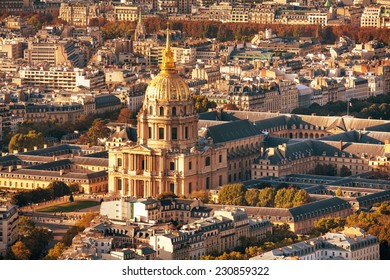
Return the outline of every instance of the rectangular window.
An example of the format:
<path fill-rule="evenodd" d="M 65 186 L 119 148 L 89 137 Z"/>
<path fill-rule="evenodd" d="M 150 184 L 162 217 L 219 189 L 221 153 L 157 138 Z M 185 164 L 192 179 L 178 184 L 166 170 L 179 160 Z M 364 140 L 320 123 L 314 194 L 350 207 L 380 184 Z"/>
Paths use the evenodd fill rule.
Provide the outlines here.
<path fill-rule="evenodd" d="M 172 140 L 177 140 L 177 128 L 173 127 L 175 128 L 172 128 L 171 132 L 172 134 Z"/>
<path fill-rule="evenodd" d="M 222 186 L 222 175 L 219 175 L 219 186 Z"/>
<path fill-rule="evenodd" d="M 174 162 L 170 162 L 170 170 L 175 170 L 175 163 Z"/>
<path fill-rule="evenodd" d="M 164 139 L 164 128 L 159 128 L 159 139 Z"/>
<path fill-rule="evenodd" d="M 192 191 L 192 183 L 190 182 L 188 186 L 188 192 L 191 193 Z"/>
<path fill-rule="evenodd" d="M 209 189 L 210 187 L 210 177 L 206 177 L 206 189 Z"/>
<path fill-rule="evenodd" d="M 222 155 L 219 155 L 219 163 L 223 162 L 222 161 Z"/>
<path fill-rule="evenodd" d="M 148 127 L 148 138 L 152 138 L 152 127 Z"/>
<path fill-rule="evenodd" d="M 206 157 L 205 162 L 205 166 L 210 166 L 210 161 L 211 161 L 210 157 Z"/>
<path fill-rule="evenodd" d="M 170 192 L 174 193 L 174 183 L 170 183 Z"/>
<path fill-rule="evenodd" d="M 185 127 L 185 139 L 188 139 L 188 127 Z"/>
<path fill-rule="evenodd" d="M 192 170 L 192 162 L 190 160 L 189 165 L 189 170 Z"/>

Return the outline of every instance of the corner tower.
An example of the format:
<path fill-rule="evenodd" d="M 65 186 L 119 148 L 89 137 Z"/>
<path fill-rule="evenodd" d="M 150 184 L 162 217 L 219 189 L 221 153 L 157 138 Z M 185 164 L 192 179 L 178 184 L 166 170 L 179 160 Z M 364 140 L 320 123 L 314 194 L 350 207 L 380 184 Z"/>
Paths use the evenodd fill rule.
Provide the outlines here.
<path fill-rule="evenodd" d="M 186 81 L 179 75 L 175 65 L 173 52 L 170 45 L 169 27 L 167 29 L 167 37 L 165 49 L 163 51 L 163 61 L 160 67 L 161 71 L 151 82 L 146 91 L 143 106 L 138 116 L 138 143 L 154 149 L 164 149 L 178 151 L 183 151 L 192 147 L 196 144 L 198 136 L 197 134 L 198 116 L 193 107 L 193 102 L 189 88 Z"/>

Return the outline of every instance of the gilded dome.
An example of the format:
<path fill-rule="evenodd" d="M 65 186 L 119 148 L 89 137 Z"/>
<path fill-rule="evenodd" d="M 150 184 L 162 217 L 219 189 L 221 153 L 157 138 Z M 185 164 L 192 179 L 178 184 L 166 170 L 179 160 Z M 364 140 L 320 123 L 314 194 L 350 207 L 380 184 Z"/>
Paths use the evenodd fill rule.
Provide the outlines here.
<path fill-rule="evenodd" d="M 175 101 L 190 100 L 190 91 L 186 81 L 180 77 L 177 71 L 175 66 L 173 52 L 170 46 L 169 32 L 167 30 L 167 41 L 165 49 L 163 51 L 163 61 L 160 67 L 161 69 L 160 73 L 151 81 L 146 91 L 145 96 L 146 100 L 171 101 Z"/>

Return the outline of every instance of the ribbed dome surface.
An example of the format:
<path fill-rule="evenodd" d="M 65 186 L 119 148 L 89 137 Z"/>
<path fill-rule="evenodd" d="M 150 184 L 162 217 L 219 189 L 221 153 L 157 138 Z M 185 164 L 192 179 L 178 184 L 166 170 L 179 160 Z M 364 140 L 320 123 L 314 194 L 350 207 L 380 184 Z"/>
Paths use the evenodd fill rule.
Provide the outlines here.
<path fill-rule="evenodd" d="M 145 94 L 146 96 L 146 100 L 171 101 L 177 101 L 188 100 L 190 97 L 190 91 L 188 86 L 185 80 L 179 76 L 176 71 L 165 71 L 163 70 L 152 80 L 147 89 Z"/>

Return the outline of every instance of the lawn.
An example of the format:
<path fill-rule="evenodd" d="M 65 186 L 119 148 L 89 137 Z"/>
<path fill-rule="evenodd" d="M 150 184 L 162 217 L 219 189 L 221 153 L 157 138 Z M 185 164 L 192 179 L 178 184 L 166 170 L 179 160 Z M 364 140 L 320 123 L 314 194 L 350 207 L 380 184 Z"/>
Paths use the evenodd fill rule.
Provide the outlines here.
<path fill-rule="evenodd" d="M 77 210 L 83 209 L 99 205 L 99 202 L 93 201 L 74 201 L 76 202 L 71 202 L 55 205 L 42 208 L 35 210 L 38 212 L 73 212 Z"/>

